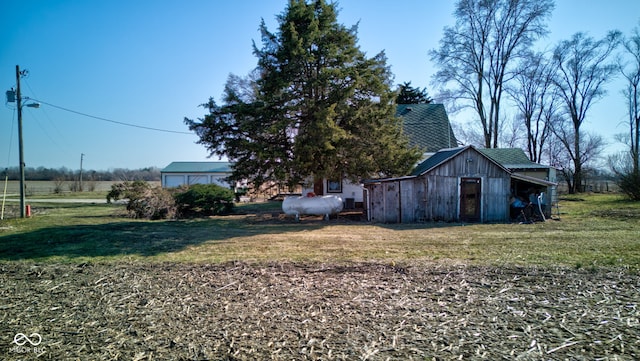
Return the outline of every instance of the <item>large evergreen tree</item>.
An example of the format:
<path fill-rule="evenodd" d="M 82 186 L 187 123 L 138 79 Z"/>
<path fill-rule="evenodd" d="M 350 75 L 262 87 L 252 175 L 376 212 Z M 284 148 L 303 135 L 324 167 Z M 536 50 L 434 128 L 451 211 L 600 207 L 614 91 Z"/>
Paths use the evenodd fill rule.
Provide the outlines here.
<path fill-rule="evenodd" d="M 395 93 L 391 89 L 391 76 L 383 51 L 372 58 L 367 58 L 357 45 L 356 27 L 348 29 L 337 23 L 336 4 L 328 4 L 323 0 L 318 0 L 308 3 L 303 0 L 291 0 L 283 13 L 277 17 L 279 24 L 278 33 L 269 32 L 263 21 L 261 25 L 262 47 L 253 46 L 258 60 L 257 70 L 244 80 L 232 75 L 225 87 L 224 105 L 218 106 L 212 99 L 205 105 L 209 112 L 203 119 L 185 121 L 200 137 L 199 143 L 205 145 L 212 154 L 227 156 L 235 164 L 233 177 L 249 179 L 257 185 L 270 181 L 291 186 L 311 177 L 315 179 L 345 177 L 356 181 L 364 177 L 405 175 L 419 158 L 419 150 L 409 148 L 408 140 L 402 132 L 400 119 L 395 117 Z"/>

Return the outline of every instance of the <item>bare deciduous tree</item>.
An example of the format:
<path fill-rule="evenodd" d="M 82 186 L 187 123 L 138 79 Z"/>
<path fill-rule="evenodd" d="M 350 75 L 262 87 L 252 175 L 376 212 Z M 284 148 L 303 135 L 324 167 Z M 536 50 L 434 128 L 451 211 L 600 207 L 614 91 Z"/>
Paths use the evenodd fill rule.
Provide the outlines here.
<path fill-rule="evenodd" d="M 467 120 L 466 122 L 452 123 L 451 125 L 458 141 L 462 145 L 473 145 L 477 147 L 484 147 L 484 141 L 482 131 L 478 123 L 471 121 Z"/>
<path fill-rule="evenodd" d="M 628 143 L 630 150 L 630 154 L 632 161 L 632 173 L 640 174 L 640 27 L 635 27 L 631 36 L 625 39 L 622 43 L 625 55 L 631 60 L 626 64 L 619 62 L 619 69 L 626 81 L 627 87 L 623 92 L 627 101 L 628 107 L 629 124 L 628 133 Z"/>
<path fill-rule="evenodd" d="M 457 20 L 453 27 L 445 27 L 439 49 L 430 51 L 430 58 L 441 68 L 434 76 L 435 85 L 444 88 L 440 96 L 450 100 L 463 103 L 462 107 L 472 107 L 477 114 L 483 129 L 485 147 L 498 147 L 500 124 L 500 107 L 505 84 L 512 78 L 511 71 L 513 60 L 519 58 L 535 40 L 547 33 L 545 21 L 554 7 L 553 0 L 459 0 L 456 5 L 455 16 Z M 446 85 L 452 85 L 452 89 L 446 89 Z"/>
<path fill-rule="evenodd" d="M 575 193 L 581 183 L 576 183 L 577 173 L 576 164 L 580 164 L 580 172 L 583 172 L 585 168 L 598 162 L 606 146 L 606 143 L 601 135 L 589 133 L 583 133 L 576 137 L 573 133 L 573 128 L 566 122 L 560 122 L 553 125 L 553 131 L 556 136 L 549 139 L 550 142 L 548 150 L 550 154 L 551 165 L 559 169 L 570 193 Z M 574 139 L 579 139 L 580 143 L 578 147 L 574 147 L 573 142 Z M 583 174 L 579 174 L 580 182 L 582 182 Z M 575 148 L 578 148 L 580 153 L 575 153 Z"/>
<path fill-rule="evenodd" d="M 581 192 L 580 187 L 582 183 L 582 168 L 585 161 L 583 157 L 586 152 L 581 148 L 591 142 L 580 138 L 584 134 L 581 129 L 591 105 L 606 94 L 604 86 L 615 74 L 617 67 L 610 59 L 610 55 L 618 45 L 621 35 L 619 31 L 612 31 L 604 38 L 598 41 L 581 32 L 574 34 L 570 40 L 561 41 L 556 47 L 553 53 L 553 63 L 557 71 L 554 84 L 563 103 L 563 107 L 565 112 L 564 123 L 569 122 L 570 127 L 565 124 L 555 125 L 552 130 L 565 146 L 566 150 L 572 161 L 572 175 L 568 184 L 570 193 Z"/>
<path fill-rule="evenodd" d="M 551 133 L 551 123 L 558 111 L 559 105 L 558 98 L 553 86 L 554 68 L 548 58 L 542 53 L 531 53 L 526 58 L 522 59 L 513 82 L 506 89 L 518 108 L 520 121 L 526 129 L 526 148 L 530 159 L 534 162 L 540 162 L 547 140 Z"/>
<path fill-rule="evenodd" d="M 628 146 L 628 151 L 614 154 L 609 157 L 609 166 L 616 176 L 616 181 L 621 191 L 634 200 L 640 200 L 640 78 L 640 27 L 633 28 L 632 35 L 623 40 L 622 44 L 624 50 L 621 58 L 618 63 L 618 68 L 626 82 L 626 88 L 621 92 L 627 101 L 628 111 L 628 125 L 627 132 L 616 135 L 618 141 Z"/>
<path fill-rule="evenodd" d="M 500 123 L 499 135 L 499 142 L 501 145 L 501 147 L 510 148 L 523 148 L 526 144 L 526 137 L 524 136 L 525 132 L 524 125 L 520 122 L 513 116 L 512 119 L 508 119 Z"/>

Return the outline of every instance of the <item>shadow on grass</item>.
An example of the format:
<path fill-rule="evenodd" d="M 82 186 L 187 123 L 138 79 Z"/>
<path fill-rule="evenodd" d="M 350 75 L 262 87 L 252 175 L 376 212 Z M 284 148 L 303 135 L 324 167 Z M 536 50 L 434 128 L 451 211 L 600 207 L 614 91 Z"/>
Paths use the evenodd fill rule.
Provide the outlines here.
<path fill-rule="evenodd" d="M 49 226 L 30 231 L 0 237 L 0 260 L 34 260 L 55 257 L 75 258 L 84 257 L 102 257 L 134 255 L 147 257 L 163 253 L 178 252 L 188 247 L 208 242 L 221 243 L 230 242 L 237 237 L 248 237 L 260 234 L 276 234 L 302 230 L 300 225 L 296 224 L 256 226 L 247 224 L 241 220 L 220 218 L 216 219 L 181 221 L 120 221 L 101 224 L 87 225 Z M 304 229 L 318 228 L 324 226 L 305 224 Z"/>

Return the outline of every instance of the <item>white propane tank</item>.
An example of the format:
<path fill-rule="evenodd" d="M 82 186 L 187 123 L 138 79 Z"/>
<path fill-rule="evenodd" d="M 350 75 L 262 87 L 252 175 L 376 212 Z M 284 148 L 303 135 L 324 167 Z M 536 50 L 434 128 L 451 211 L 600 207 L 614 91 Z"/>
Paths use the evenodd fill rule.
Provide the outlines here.
<path fill-rule="evenodd" d="M 283 201 L 282 206 L 283 212 L 287 215 L 294 215 L 298 220 L 300 215 L 323 215 L 327 220 L 329 215 L 333 215 L 339 213 L 343 208 L 343 202 L 340 197 L 332 195 L 326 196 L 316 196 L 286 197 Z"/>

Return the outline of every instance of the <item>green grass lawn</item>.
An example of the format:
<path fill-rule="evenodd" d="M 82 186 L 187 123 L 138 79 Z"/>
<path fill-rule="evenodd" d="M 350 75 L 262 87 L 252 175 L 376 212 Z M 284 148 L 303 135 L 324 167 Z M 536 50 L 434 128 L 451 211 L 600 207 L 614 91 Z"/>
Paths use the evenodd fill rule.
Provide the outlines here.
<path fill-rule="evenodd" d="M 606 267 L 640 268 L 640 203 L 629 202 L 616 195 L 580 195 L 561 199 L 561 219 L 533 224 L 472 224 L 435 223 L 400 225 L 372 224 L 364 222 L 304 220 L 298 223 L 291 219 L 270 220 L 271 212 L 279 209 L 277 203 L 240 205 L 237 215 L 202 219 L 161 221 L 134 220 L 122 217 L 123 205 L 75 204 L 39 203 L 34 208 L 34 218 L 0 221 L 0 261 L 69 262 L 118 262 L 122 261 L 219 263 L 228 261 L 265 262 L 289 261 L 298 262 L 451 262 L 488 265 L 560 265 L 577 268 Z M 256 212 L 266 215 L 262 218 L 254 216 Z"/>

